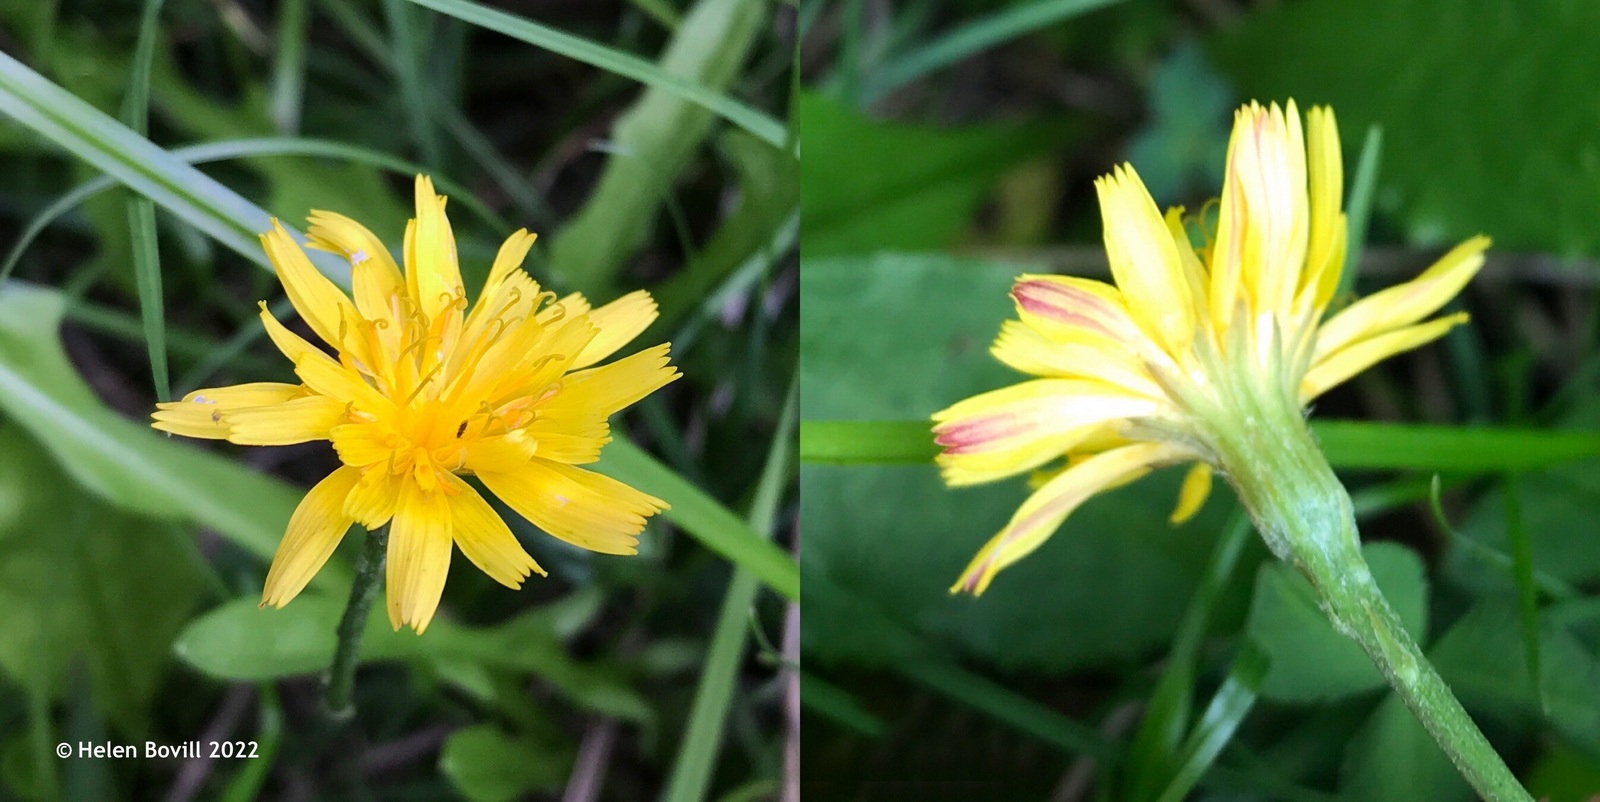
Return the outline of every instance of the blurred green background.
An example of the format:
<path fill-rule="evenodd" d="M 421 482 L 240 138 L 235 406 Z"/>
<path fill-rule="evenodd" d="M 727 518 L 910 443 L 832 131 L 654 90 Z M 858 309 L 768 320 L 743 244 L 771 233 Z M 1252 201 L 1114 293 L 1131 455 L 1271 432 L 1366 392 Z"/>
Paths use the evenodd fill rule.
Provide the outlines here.
<path fill-rule="evenodd" d="M 1167 525 L 1180 473 L 1169 470 L 1087 503 L 1040 551 L 1004 573 L 981 599 L 948 596 L 946 588 L 1028 493 L 1022 479 L 947 491 L 930 462 L 926 416 L 960 399 L 1019 379 L 986 352 L 1002 320 L 1013 314 L 1007 291 L 1017 273 L 1051 271 L 1106 278 L 1092 178 L 1131 160 L 1160 203 L 1196 210 L 1218 193 L 1233 109 L 1250 100 L 1332 105 L 1339 118 L 1354 234 L 1366 234 L 1354 289 L 1361 294 L 1413 277 L 1446 247 L 1481 231 L 1496 239 L 1485 270 L 1458 302 L 1474 319 L 1439 343 L 1384 363 L 1317 401 L 1315 428 L 1356 499 L 1373 572 L 1446 678 L 1535 797 L 1587 801 L 1600 790 L 1600 523 L 1596 523 L 1600 245 L 1600 68 L 1588 40 L 1600 6 L 1557 0 L 1512 3 L 1417 0 L 902 2 L 802 3 L 801 352 L 805 798 L 821 800 L 1471 800 L 1471 791 L 1358 650 L 1330 629 L 1300 577 L 1271 561 L 1222 484 L 1197 519 L 1177 529 Z"/>
<path fill-rule="evenodd" d="M 797 727 L 782 651 L 793 652 L 794 404 L 797 347 L 797 168 L 787 125 L 794 48 L 792 12 L 767 2 L 664 0 L 607 3 L 305 0 L 53 0 L 0 5 L 0 484 L 0 800 L 221 799 L 754 800 L 794 788 Z M 354 738 L 333 743 L 317 727 L 320 689 L 357 544 L 352 536 L 306 592 L 282 611 L 256 609 L 266 565 L 302 492 L 336 464 L 326 443 L 259 450 L 165 438 L 146 425 L 155 401 L 202 387 L 291 377 L 255 319 L 257 299 L 292 317 L 254 237 L 271 214 L 298 228 L 312 207 L 351 215 L 398 248 L 417 172 L 430 173 L 449 202 L 469 293 L 475 293 L 502 239 L 521 226 L 543 235 L 526 268 L 546 286 L 604 301 L 643 286 L 661 301 L 662 319 L 627 350 L 669 340 L 685 378 L 612 423 L 617 435 L 598 467 L 671 501 L 674 511 L 650 523 L 636 558 L 609 557 L 566 547 L 502 508 L 521 542 L 551 573 L 514 594 L 457 560 L 437 623 L 421 638 L 376 622 L 367 635 Z M 197 739 L 257 742 L 256 759 L 57 759 L 56 743 L 179 744 Z"/>

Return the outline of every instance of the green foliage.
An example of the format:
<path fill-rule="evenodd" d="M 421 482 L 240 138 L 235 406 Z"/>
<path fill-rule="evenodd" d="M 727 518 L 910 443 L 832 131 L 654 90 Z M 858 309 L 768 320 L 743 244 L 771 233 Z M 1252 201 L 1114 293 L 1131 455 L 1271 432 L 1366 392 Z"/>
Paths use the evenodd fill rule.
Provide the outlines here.
<path fill-rule="evenodd" d="M 1500 249 L 1545 251 L 1567 256 L 1600 254 L 1600 194 L 1600 111 L 1589 99 L 1600 75 L 1589 31 L 1600 22 L 1600 6 L 1571 0 L 1539 0 L 1509 4 L 1439 0 L 1306 0 L 1249 14 L 1240 25 L 1214 38 L 1212 52 L 1247 97 L 1333 105 L 1348 143 L 1373 123 L 1384 127 L 1386 155 L 1378 207 L 1402 220 L 1411 239 L 1434 245 L 1446 245 L 1481 232 L 1492 235 Z M 1527 188 L 1529 195 L 1505 192 L 1507 185 Z"/>
<path fill-rule="evenodd" d="M 806 165 L 800 176 L 803 250 L 808 260 L 826 256 L 884 250 L 938 249 L 955 244 L 967 222 L 995 181 L 999 170 L 1029 156 L 1047 140 L 1042 131 L 1007 124 L 950 128 L 877 122 L 825 95 L 804 91 L 796 104 Z"/>
<path fill-rule="evenodd" d="M 1261 687 L 1262 696 L 1279 701 L 1311 702 L 1328 700 L 1383 687 L 1385 680 L 1359 646 L 1335 630 L 1320 609 L 1314 592 L 1306 578 L 1286 563 L 1274 563 L 1260 567 L 1245 632 L 1269 658 L 1270 666 Z M 1421 642 L 1425 636 L 1427 587 L 1421 562 L 1412 551 L 1393 543 L 1366 544 L 1362 552 L 1380 589 L 1402 619 L 1411 636 Z"/>
<path fill-rule="evenodd" d="M 559 791 L 570 771 L 573 757 L 571 750 L 560 744 L 544 743 L 535 738 L 507 734 L 494 724 L 480 724 L 458 730 L 445 742 L 440 759 L 440 769 L 467 798 L 475 802 L 509 802 L 533 793 Z"/>
<path fill-rule="evenodd" d="M 190 613 L 201 589 L 201 575 L 191 555 L 188 529 L 170 522 L 125 512 L 83 495 L 75 483 L 58 469 L 50 455 L 14 422 L 0 423 L 0 609 L 0 670 L 27 693 L 55 700 L 68 695 L 75 681 L 86 679 L 95 711 L 112 722 L 120 735 L 131 739 L 145 734 L 151 703 L 168 669 L 171 641 Z"/>
<path fill-rule="evenodd" d="M 620 267 L 646 240 L 664 202 L 669 202 L 675 183 L 709 131 L 714 118 L 710 110 L 665 89 L 649 89 L 616 121 L 606 147 L 609 154 L 599 182 L 584 206 L 561 231 L 552 245 L 552 262 L 567 285 L 603 296 L 609 295 Z M 662 56 L 658 65 L 665 73 L 688 77 L 721 92 L 739 75 L 765 16 L 763 5 L 742 0 L 699 0 L 690 10 L 671 45 Z"/>
<path fill-rule="evenodd" d="M 0 290 L 0 410 L 37 438 L 61 467 L 86 489 L 121 508 L 157 518 L 181 520 L 213 527 L 245 548 L 263 557 L 271 557 L 301 493 L 296 489 L 225 458 L 173 440 L 106 407 L 76 373 L 57 338 L 65 301 L 53 291 L 12 282 Z M 238 502 L 250 499 L 248 508 Z"/>

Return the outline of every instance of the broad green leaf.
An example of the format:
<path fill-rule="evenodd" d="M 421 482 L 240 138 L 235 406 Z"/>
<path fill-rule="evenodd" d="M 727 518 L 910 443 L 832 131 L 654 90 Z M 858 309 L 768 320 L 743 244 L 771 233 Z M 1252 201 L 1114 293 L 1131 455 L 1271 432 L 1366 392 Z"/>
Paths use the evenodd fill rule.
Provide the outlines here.
<path fill-rule="evenodd" d="M 946 128 L 874 121 L 826 96 L 805 91 L 797 100 L 796 115 L 805 153 L 800 178 L 802 217 L 802 248 L 806 258 L 886 250 L 940 249 L 954 244 L 1004 169 L 1028 157 L 1049 139 L 1042 130 L 999 125 Z M 1059 141 L 1062 132 L 1051 134 Z"/>
<path fill-rule="evenodd" d="M 1519 474 L 1520 516 L 1528 535 L 1534 573 L 1573 584 L 1582 584 L 1600 577 L 1600 524 L 1594 514 L 1594 499 L 1600 496 L 1600 462 L 1591 459 Z M 1464 537 L 1504 554 L 1513 554 L 1502 488 L 1497 485 L 1479 495 L 1457 527 Z M 1514 593 L 1512 573 L 1473 557 L 1469 547 L 1451 549 L 1443 564 L 1452 580 L 1468 585 L 1481 594 Z M 1589 400 L 1561 421 L 1561 435 L 1579 441 L 1592 437 L 1600 423 L 1600 404 Z"/>
<path fill-rule="evenodd" d="M 809 593 L 803 624 L 806 652 L 820 659 L 895 665 L 919 659 L 911 648 L 887 649 L 894 637 L 875 622 L 884 618 L 956 651 L 1008 669 L 1059 670 L 1141 656 L 1169 643 L 1220 528 L 1221 505 L 1214 505 L 1188 526 L 1173 528 L 1166 521 L 1175 497 L 1177 475 L 1167 472 L 1090 501 L 1038 552 L 1007 570 L 981 598 L 949 595 L 948 588 L 983 543 L 1004 525 L 1028 492 L 1021 478 L 980 488 L 946 489 L 932 465 L 841 467 L 802 465 L 801 518 L 807 523 L 801 569 Z M 1017 380 L 987 353 L 987 345 L 1012 307 L 1007 293 L 1015 268 L 944 256 L 916 255 L 815 259 L 808 255 L 801 272 L 801 380 L 803 417 L 856 420 L 921 418 L 966 396 Z M 818 600 L 815 594 L 832 585 L 846 592 Z"/>
<path fill-rule="evenodd" d="M 143 735 L 152 701 L 166 673 L 171 642 L 193 606 L 202 583 L 191 553 L 191 530 L 168 521 L 125 513 L 82 495 L 75 483 L 58 469 L 47 452 L 12 420 L 0 421 L 0 610 L 0 670 L 30 693 L 60 698 L 68 694 L 72 666 L 84 665 L 94 708 L 128 737 Z"/>
<path fill-rule="evenodd" d="M 441 771 L 465 797 L 473 802 L 508 802 L 533 794 L 560 791 L 570 773 L 575 755 L 570 745 L 545 743 L 534 738 L 509 734 L 493 724 L 479 724 L 454 731 L 446 741 L 440 753 L 439 766 Z"/>
<path fill-rule="evenodd" d="M 1568 0 L 1529 0 L 1512 4 L 1459 3 L 1448 0 L 1307 0 L 1254 10 L 1217 34 L 1212 47 L 1219 66 L 1235 80 L 1246 97 L 1331 104 L 1350 147 L 1371 124 L 1383 126 L 1385 162 L 1377 196 L 1380 209 L 1399 217 L 1414 241 L 1444 246 L 1481 232 L 1495 237 L 1497 249 L 1600 255 L 1600 187 L 1600 108 L 1592 102 L 1593 88 L 1600 83 L 1600 60 L 1593 58 L 1593 32 L 1600 23 L 1600 5 Z M 1537 189 L 1537 203 L 1525 193 L 1504 191 L 1510 185 Z"/>
<path fill-rule="evenodd" d="M 1527 773 L 1526 780 L 1529 792 L 1536 798 L 1553 802 L 1588 802 L 1600 787 L 1600 759 L 1590 755 L 1586 755 L 1568 747 L 1558 745 L 1544 754 Z"/>
<path fill-rule="evenodd" d="M 783 124 L 759 111 L 730 98 L 687 76 L 676 74 L 638 57 L 544 25 L 467 0 L 410 0 L 417 4 L 628 78 L 692 101 L 710 110 L 773 145 L 782 145 L 785 137 Z"/>
<path fill-rule="evenodd" d="M 1351 800 L 1405 799 L 1409 802 L 1465 802 L 1476 798 L 1466 782 L 1431 736 L 1398 696 L 1389 693 L 1347 747 L 1340 780 L 1344 798 Z"/>
<path fill-rule="evenodd" d="M 1543 712 L 1530 684 L 1527 663 L 1523 658 L 1521 624 L 1514 604 L 1489 601 L 1476 606 L 1441 636 L 1429 651 L 1431 661 L 1465 706 L 1475 713 L 1486 712 L 1505 720 L 1544 720 L 1574 742 L 1591 749 L 1600 748 L 1600 683 L 1600 658 L 1558 622 L 1562 605 L 1546 609 L 1540 623 L 1542 683 L 1549 713 Z"/>
<path fill-rule="evenodd" d="M 1330 700 L 1382 687 L 1386 681 L 1364 651 L 1352 640 L 1336 631 L 1320 608 L 1310 583 L 1296 570 L 1285 563 L 1275 562 L 1263 565 L 1258 573 L 1246 633 L 1270 658 L 1270 667 L 1261 687 L 1261 695 L 1274 700 L 1304 702 Z M 1388 542 L 1364 545 L 1363 552 L 1378 585 L 1414 639 L 1421 641 L 1426 630 L 1427 585 L 1420 559 L 1408 549 Z"/>
<path fill-rule="evenodd" d="M 12 281 L 0 289 L 0 409 L 39 441 L 62 468 L 89 491 L 119 507 L 155 518 L 186 521 L 210 527 L 262 558 L 271 557 L 303 492 L 234 461 L 166 436 L 103 405 L 70 364 L 58 338 L 64 302 L 57 292 Z M 349 573 L 339 562 L 318 574 L 321 581 Z"/>
<path fill-rule="evenodd" d="M 606 163 L 599 180 L 583 207 L 556 235 L 551 250 L 551 264 L 572 287 L 608 297 L 617 271 L 645 242 L 658 219 L 662 205 L 709 132 L 714 119 L 711 110 L 665 88 L 650 88 L 620 117 L 612 128 Z M 659 61 L 662 72 L 690 78 L 713 90 L 723 91 L 739 76 L 769 8 L 763 3 L 741 0 L 697 0 Z"/>
<path fill-rule="evenodd" d="M 383 609 L 375 609 L 365 628 L 360 659 L 369 662 L 401 659 L 430 661 L 438 665 L 468 663 L 491 669 L 536 675 L 546 680 L 574 702 L 594 711 L 642 723 L 651 721 L 654 714 L 648 701 L 631 688 L 615 667 L 577 661 L 569 655 L 560 635 L 563 617 L 571 612 L 570 607 L 555 603 L 491 627 L 468 627 L 437 618 L 422 637 L 408 629 L 392 630 Z M 177 639 L 173 650 L 189 665 L 212 676 L 231 681 L 262 681 L 322 671 L 330 664 L 336 643 L 336 627 L 344 607 L 344 597 L 308 592 L 281 609 L 261 608 L 251 599 L 226 602 L 189 623 Z"/>

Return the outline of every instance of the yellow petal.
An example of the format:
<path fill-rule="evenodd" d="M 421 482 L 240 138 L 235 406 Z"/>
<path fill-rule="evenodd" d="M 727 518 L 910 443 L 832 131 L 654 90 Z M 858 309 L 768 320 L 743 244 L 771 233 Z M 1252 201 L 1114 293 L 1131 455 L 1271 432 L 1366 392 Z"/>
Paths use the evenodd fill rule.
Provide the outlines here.
<path fill-rule="evenodd" d="M 1088 378 L 1115 385 L 1131 393 L 1162 399 L 1165 394 L 1130 350 L 1103 339 L 1093 345 L 1082 342 L 1063 342 L 1050 340 L 1034 328 L 1019 321 L 1006 321 L 990 351 L 997 359 L 1019 371 L 1037 376 L 1059 378 Z"/>
<path fill-rule="evenodd" d="M 438 607 L 450 564 L 452 537 L 452 520 L 445 492 L 425 492 L 413 482 L 402 482 L 397 509 L 391 523 L 387 551 L 387 603 L 391 625 L 397 630 L 403 625 L 412 626 L 419 635 L 426 630 Z"/>
<path fill-rule="evenodd" d="M 517 590 L 531 573 L 547 574 L 524 549 L 502 519 L 475 489 L 456 476 L 450 474 L 445 480 L 455 492 L 448 500 L 456 545 L 469 560 L 497 582 Z"/>
<path fill-rule="evenodd" d="M 355 485 L 345 500 L 344 511 L 348 516 L 372 530 L 387 523 L 395 513 L 398 504 L 400 491 L 407 482 L 404 477 L 390 473 L 384 465 L 375 465 L 361 472 L 361 479 Z"/>
<path fill-rule="evenodd" d="M 480 305 L 495 297 L 508 276 L 519 270 L 533 244 L 538 236 L 523 229 L 519 229 L 504 241 L 499 250 L 483 287 L 480 292 L 478 301 Z"/>
<path fill-rule="evenodd" d="M 536 448 L 536 454 L 541 458 L 566 464 L 585 464 L 597 461 L 603 446 L 612 440 L 606 418 L 601 414 L 566 408 L 542 408 L 531 423 L 520 430 Z"/>
<path fill-rule="evenodd" d="M 311 395 L 268 406 L 246 408 L 225 413 L 223 417 L 230 429 L 227 441 L 242 445 L 288 445 L 312 441 L 329 439 L 332 429 L 342 422 L 348 405 L 343 401 L 323 395 Z"/>
<path fill-rule="evenodd" d="M 1189 289 L 1189 296 L 1195 307 L 1195 321 L 1199 323 L 1209 320 L 1207 308 L 1207 286 L 1208 278 L 1204 264 L 1195 249 L 1183 221 L 1183 207 L 1173 207 L 1168 209 L 1164 217 L 1164 223 L 1173 241 L 1174 247 L 1178 254 L 1184 278 Z"/>
<path fill-rule="evenodd" d="M 594 364 L 610 356 L 648 328 L 658 317 L 658 306 L 648 292 L 640 290 L 624 296 L 589 313 L 589 322 L 599 330 L 596 335 L 578 355 L 568 369 L 580 369 Z"/>
<path fill-rule="evenodd" d="M 336 348 L 344 348 L 340 328 L 353 326 L 358 316 L 355 307 L 347 296 L 330 280 L 314 267 L 293 237 L 277 220 L 273 220 L 273 231 L 260 235 L 261 242 L 292 304 L 309 326 L 325 343 Z"/>
<path fill-rule="evenodd" d="M 1060 455 L 1107 421 L 1155 415 L 1164 405 L 1152 399 L 1128 394 L 1104 383 L 1077 379 L 1037 379 L 971 397 L 933 415 L 935 442 L 945 450 L 936 458 L 946 482 L 954 486 L 990 481 L 1030 470 Z"/>
<path fill-rule="evenodd" d="M 587 313 L 591 310 L 591 306 L 583 294 L 575 292 L 565 296 L 561 297 L 542 310 L 538 312 L 536 319 L 542 326 L 564 319 L 571 319 Z"/>
<path fill-rule="evenodd" d="M 416 301 L 430 319 L 437 318 L 464 293 L 457 257 L 455 241 L 445 210 L 445 198 L 436 194 L 430 177 L 417 175 L 414 192 L 416 211 L 414 240 L 409 258 L 407 280 Z"/>
<path fill-rule="evenodd" d="M 341 461 L 347 465 L 361 467 L 388 460 L 400 443 L 399 436 L 388 422 L 341 423 L 331 429 L 329 438 Z"/>
<path fill-rule="evenodd" d="M 1411 281 L 1385 289 L 1358 301 L 1330 318 L 1318 331 L 1313 362 L 1318 362 L 1360 340 L 1415 323 L 1443 306 L 1456 296 L 1481 268 L 1484 262 L 1484 252 L 1491 242 L 1488 238 L 1480 235 L 1463 242 L 1444 255 L 1419 276 Z"/>
<path fill-rule="evenodd" d="M 226 439 L 230 430 L 224 414 L 236 409 L 282 403 L 301 392 L 301 386 L 271 382 L 258 382 L 224 387 L 197 390 L 186 395 L 182 401 L 158 403 L 156 412 L 152 415 L 154 428 L 183 436 L 207 439 Z"/>
<path fill-rule="evenodd" d="M 1248 298 L 1242 286 L 1242 264 L 1244 260 L 1246 220 L 1245 197 L 1239 166 L 1243 140 L 1254 127 L 1254 118 L 1260 111 L 1259 105 L 1253 102 L 1237 111 L 1228 147 L 1223 187 L 1219 205 L 1217 227 L 1209 261 L 1208 305 L 1214 330 L 1220 335 L 1229 329 L 1236 310 L 1243 308 L 1248 311 Z"/>
<path fill-rule="evenodd" d="M 1011 293 L 1021 321 L 1053 342 L 1077 342 L 1100 347 L 1120 347 L 1126 350 L 1137 348 L 1134 344 L 1143 344 L 1147 339 L 1134 321 L 1119 290 L 1103 282 L 1067 276 L 1024 274 L 1017 279 Z"/>
<path fill-rule="evenodd" d="M 1364 339 L 1317 360 L 1302 381 L 1300 391 L 1302 403 L 1308 402 L 1374 364 L 1393 355 L 1415 348 L 1439 338 L 1455 326 L 1466 322 L 1469 317 L 1467 313 L 1461 312 Z"/>
<path fill-rule="evenodd" d="M 1319 309 L 1328 305 L 1338 284 L 1343 263 L 1346 222 L 1342 211 L 1342 155 L 1337 127 L 1332 109 L 1325 107 L 1312 107 L 1307 114 L 1307 138 L 1308 190 L 1310 205 L 1310 227 L 1306 259 L 1306 273 L 1302 280 L 1302 292 L 1310 291 L 1312 303 Z"/>
<path fill-rule="evenodd" d="M 1165 346 L 1170 353 L 1177 353 L 1189 347 L 1195 332 L 1195 308 L 1179 253 L 1156 204 L 1132 167 L 1125 165 L 1096 181 L 1104 225 L 1104 237 L 1112 273 L 1134 319 L 1151 338 Z"/>
<path fill-rule="evenodd" d="M 612 415 L 682 376 L 669 362 L 670 343 L 664 343 L 603 366 L 578 371 L 562 377 L 560 391 L 545 404 L 559 410 L 583 409 L 605 416 Z"/>
<path fill-rule="evenodd" d="M 282 607 L 295 597 L 326 562 L 353 521 L 343 510 L 345 498 L 359 477 L 359 471 L 342 466 L 314 486 L 301 501 L 292 515 L 286 533 L 278 548 L 265 581 L 262 604 Z"/>
<path fill-rule="evenodd" d="M 1202 509 L 1212 487 L 1213 470 L 1210 465 L 1204 462 L 1197 462 L 1187 472 L 1180 488 L 1177 503 L 1169 519 L 1171 525 L 1178 526 L 1188 522 Z"/>
<path fill-rule="evenodd" d="M 1179 446 L 1162 443 L 1141 443 L 1104 452 L 1088 458 L 1064 471 L 1031 495 L 1020 507 L 1006 526 L 982 548 L 952 588 L 951 592 L 967 591 L 977 595 L 982 593 L 1000 570 L 1018 561 L 1039 547 L 1083 501 L 1108 487 L 1127 482 L 1148 472 L 1153 465 L 1181 458 L 1183 451 Z"/>
<path fill-rule="evenodd" d="M 329 211 L 313 210 L 308 219 L 307 239 L 312 247 L 342 255 L 352 263 L 352 286 L 356 308 L 368 319 L 392 319 L 394 314 L 390 307 L 390 298 L 404 290 L 404 281 L 398 266 L 382 241 L 366 227 L 348 217 Z"/>
<path fill-rule="evenodd" d="M 359 374 L 318 352 L 304 354 L 293 363 L 295 372 L 310 389 L 330 397 L 353 403 L 363 411 L 387 415 L 392 414 L 395 404 Z"/>
<path fill-rule="evenodd" d="M 519 470 L 531 460 L 537 451 L 537 443 L 520 430 L 515 430 L 504 435 L 474 438 L 467 443 L 465 467 L 475 473 L 494 472 L 514 472 Z"/>
<path fill-rule="evenodd" d="M 644 527 L 646 518 L 668 508 L 666 503 L 604 475 L 535 458 L 516 472 L 483 472 L 478 475 L 487 488 L 518 513 L 551 535 L 588 550 L 610 554 L 634 554 L 637 550 L 637 535 Z"/>

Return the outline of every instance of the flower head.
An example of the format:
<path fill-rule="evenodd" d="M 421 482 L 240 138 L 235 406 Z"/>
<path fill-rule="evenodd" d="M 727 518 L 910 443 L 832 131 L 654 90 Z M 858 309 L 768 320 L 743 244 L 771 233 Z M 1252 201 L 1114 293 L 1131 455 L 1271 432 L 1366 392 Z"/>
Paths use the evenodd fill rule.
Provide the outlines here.
<path fill-rule="evenodd" d="M 272 341 L 292 363 L 300 384 L 262 382 L 199 390 L 176 402 L 159 404 L 152 426 L 171 433 L 249 445 L 283 445 L 328 439 L 343 464 L 311 489 L 295 510 L 266 579 L 262 604 L 282 607 L 295 597 L 324 564 L 350 525 L 389 526 L 386 605 L 392 626 L 409 625 L 422 633 L 437 610 L 454 544 L 470 561 L 506 587 L 518 588 L 531 571 L 545 575 L 492 507 L 461 475 L 472 474 L 514 510 L 556 538 L 599 553 L 633 554 L 646 518 L 668 507 L 664 502 L 580 465 L 597 461 L 609 435 L 608 417 L 677 378 L 665 343 L 595 368 L 648 327 L 658 313 L 651 297 L 641 290 L 595 309 L 578 293 L 557 299 L 520 268 L 535 236 L 519 230 L 502 245 L 475 304 L 468 301 L 444 204 L 428 177 L 418 176 L 415 187 L 416 216 L 404 232 L 404 273 L 378 238 L 363 226 L 337 213 L 313 211 L 307 236 L 311 246 L 343 255 L 352 263 L 353 298 L 316 270 L 294 239 L 277 221 L 260 239 L 294 307 L 332 355 L 286 328 L 261 305 L 261 318 Z"/>
<path fill-rule="evenodd" d="M 952 590 L 982 593 L 998 571 L 1034 551 L 1086 498 L 1168 464 L 1195 463 L 1181 490 L 1173 521 L 1180 522 L 1197 511 L 1209 490 L 1213 468 L 1236 470 L 1237 450 L 1227 446 L 1270 420 L 1301 417 L 1309 401 L 1382 359 L 1432 341 L 1467 319 L 1463 312 L 1425 320 L 1456 295 L 1481 267 L 1488 239 L 1478 236 L 1458 245 L 1417 278 L 1355 302 L 1324 320 L 1338 284 L 1345 256 L 1346 220 L 1340 208 L 1342 173 L 1337 131 L 1331 109 L 1311 108 L 1304 125 L 1292 100 L 1286 110 L 1251 104 L 1237 111 L 1217 220 L 1203 247 L 1194 248 L 1179 207 L 1162 214 L 1132 167 L 1125 165 L 1096 181 L 1113 284 L 1056 275 L 1022 275 L 1012 291 L 1020 319 L 1005 322 L 991 352 L 1003 363 L 1039 378 L 966 399 L 933 416 L 943 475 L 951 486 L 993 481 L 1065 458 L 1065 467 L 1049 472 L 1007 525 L 979 552 Z"/>

